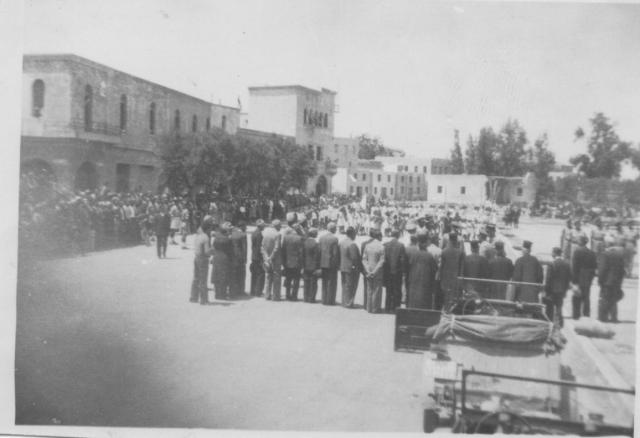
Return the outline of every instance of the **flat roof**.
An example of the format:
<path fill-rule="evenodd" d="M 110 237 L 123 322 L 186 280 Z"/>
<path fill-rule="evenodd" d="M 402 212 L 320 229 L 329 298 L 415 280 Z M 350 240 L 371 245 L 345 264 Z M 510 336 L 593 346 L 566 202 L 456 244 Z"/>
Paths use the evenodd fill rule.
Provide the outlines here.
<path fill-rule="evenodd" d="M 337 92 L 330 90 L 326 88 L 321 88 L 321 91 L 297 84 L 293 85 L 285 85 L 263 86 L 252 86 L 248 87 L 249 91 L 256 90 L 296 90 L 314 93 L 317 94 L 326 93 L 333 94 L 337 94 Z"/>
<path fill-rule="evenodd" d="M 227 108 L 240 111 L 240 108 L 220 104 L 216 104 L 177 90 L 168 87 L 160 84 L 111 67 L 104 64 L 99 63 L 78 55 L 67 53 L 61 54 L 23 54 L 23 63 L 27 60 L 52 60 L 69 61 L 74 62 L 102 70 L 109 70 L 124 75 L 128 76 L 136 80 L 141 81 L 162 89 L 168 92 L 174 93 L 193 99 L 197 100 L 208 105 Z"/>

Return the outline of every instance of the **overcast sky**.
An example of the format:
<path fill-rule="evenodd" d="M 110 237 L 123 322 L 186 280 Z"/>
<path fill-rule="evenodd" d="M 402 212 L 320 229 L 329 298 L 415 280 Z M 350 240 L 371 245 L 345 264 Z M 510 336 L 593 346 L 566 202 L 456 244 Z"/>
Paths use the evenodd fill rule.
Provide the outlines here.
<path fill-rule="evenodd" d="M 586 148 L 572 139 L 576 126 L 587 126 L 589 117 L 601 110 L 615 122 L 622 139 L 640 143 L 640 4 L 427 2 L 423 1 L 294 0 L 242 1 L 168 0 L 76 1 L 40 0 L 27 2 L 24 11 L 24 53 L 73 53 L 214 102 L 235 105 L 239 96 L 250 116 L 246 87 L 257 85 L 298 84 L 318 89 L 324 86 L 337 91 L 336 136 L 368 134 L 380 137 L 385 144 L 418 156 L 447 157 L 451 148 L 454 128 L 459 129 L 464 144 L 469 133 L 476 135 L 482 126 L 500 127 L 508 118 L 518 118 L 532 140 L 545 131 L 560 162 Z"/>

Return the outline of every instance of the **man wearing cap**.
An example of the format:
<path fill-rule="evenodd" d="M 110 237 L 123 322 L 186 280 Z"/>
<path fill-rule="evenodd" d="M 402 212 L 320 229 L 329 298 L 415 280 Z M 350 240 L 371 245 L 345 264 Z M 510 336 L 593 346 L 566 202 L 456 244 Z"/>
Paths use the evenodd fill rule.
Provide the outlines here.
<path fill-rule="evenodd" d="M 316 299 L 318 277 L 321 273 L 320 262 L 320 250 L 318 242 L 316 240 L 318 232 L 316 228 L 310 228 L 307 237 L 304 241 L 303 248 L 303 265 L 304 287 L 304 301 L 310 303 L 314 303 Z"/>
<path fill-rule="evenodd" d="M 346 237 L 339 242 L 340 256 L 340 266 L 342 285 L 342 306 L 352 308 L 354 304 L 354 300 L 357 287 L 361 261 L 360 253 L 357 245 L 355 241 L 356 233 L 354 227 L 348 227 L 346 231 Z"/>
<path fill-rule="evenodd" d="M 265 296 L 267 300 L 280 301 L 282 258 L 281 244 L 282 245 L 280 230 L 281 226 L 279 219 L 274 219 L 270 227 L 265 228 L 263 232 L 263 237 L 261 250 L 263 259 L 265 274 Z"/>
<path fill-rule="evenodd" d="M 517 282 L 538 283 L 542 283 L 543 279 L 543 271 L 542 266 L 537 258 L 530 254 L 532 245 L 531 241 L 523 241 L 522 250 L 523 255 L 516 260 L 514 267 L 514 271 L 513 280 Z M 541 292 L 540 287 L 528 285 L 517 285 L 515 300 L 522 302 L 538 303 Z"/>
<path fill-rule="evenodd" d="M 207 275 L 208 271 L 209 259 L 213 252 L 210 243 L 210 234 L 213 227 L 213 223 L 211 217 L 205 217 L 202 222 L 194 239 L 194 249 L 195 253 L 194 264 L 194 276 L 191 289 L 190 302 L 196 302 L 200 301 L 200 304 L 204 305 L 208 303 Z"/>
<path fill-rule="evenodd" d="M 494 243 L 495 255 L 489 262 L 489 278 L 495 280 L 508 281 L 512 279 L 514 268 L 513 262 L 506 255 L 504 248 L 504 244 L 501 240 Z M 501 283 L 493 283 L 488 291 L 488 297 L 502 300 L 506 299 L 507 284 Z"/>
<path fill-rule="evenodd" d="M 399 240 L 400 232 L 395 228 L 391 233 L 391 240 L 384 244 L 385 252 L 385 265 L 384 270 L 385 276 L 384 280 L 386 289 L 385 307 L 385 311 L 389 313 L 394 313 L 397 308 L 401 306 L 403 273 L 406 263 L 405 246 Z"/>
<path fill-rule="evenodd" d="M 301 271 L 303 264 L 303 240 L 300 227 L 296 225 L 289 227 L 282 241 L 282 255 L 285 279 L 284 282 L 286 300 L 291 301 L 297 301 Z"/>
<path fill-rule="evenodd" d="M 590 295 L 591 285 L 597 269 L 597 262 L 595 253 L 586 246 L 588 241 L 587 235 L 583 235 L 578 238 L 578 245 L 573 253 L 572 262 L 572 280 L 574 284 L 578 286 L 580 294 L 574 294 L 572 298 L 572 317 L 576 320 L 583 316 L 590 317 Z"/>
<path fill-rule="evenodd" d="M 604 253 L 601 264 L 598 270 L 598 282 L 600 286 L 600 292 L 598 314 L 598 319 L 603 322 L 618 322 L 617 307 L 617 303 L 623 298 L 622 285 L 625 274 L 624 248 L 623 247 L 624 241 L 620 238 L 614 238 L 608 235 L 604 240 L 608 246 Z"/>
<path fill-rule="evenodd" d="M 263 261 L 261 248 L 263 239 L 262 235 L 265 225 L 264 221 L 261 219 L 256 220 L 256 228 L 251 237 L 251 260 L 250 269 L 251 275 L 250 294 L 253 296 L 261 296 L 263 292 L 265 281 L 265 273 L 263 265 Z"/>
<path fill-rule="evenodd" d="M 458 278 L 462 273 L 464 262 L 464 251 L 458 247 L 458 235 L 450 232 L 447 246 L 442 252 L 440 273 L 441 289 L 443 296 L 443 304 L 446 308 L 453 300 L 457 298 L 458 292 Z"/>
<path fill-rule="evenodd" d="M 480 246 L 478 241 L 475 240 L 470 242 L 471 254 L 466 255 L 464 259 L 462 277 L 484 279 L 489 278 L 489 267 L 487 259 L 479 254 Z M 475 291 L 484 297 L 484 293 L 486 284 L 481 282 L 466 280 L 465 283 L 465 289 L 468 291 Z"/>
<path fill-rule="evenodd" d="M 236 297 L 244 295 L 246 292 L 246 274 L 247 252 L 247 246 L 246 223 L 242 220 L 240 220 L 237 227 L 234 227 L 230 235 L 230 238 L 233 248 L 232 269 L 230 283 L 230 291 L 232 296 Z"/>
<path fill-rule="evenodd" d="M 363 264 L 367 280 L 367 292 L 368 294 L 366 310 L 370 313 L 381 313 L 382 278 L 385 254 L 384 247 L 381 241 L 382 235 L 379 229 L 376 233 L 375 239 L 366 246 L 362 259 Z"/>
<path fill-rule="evenodd" d="M 558 247 L 553 247 L 552 252 L 553 261 L 549 266 L 547 273 L 545 288 L 546 296 L 544 300 L 548 317 L 552 322 L 556 317 L 561 328 L 563 325 L 563 318 L 562 311 L 563 303 L 566 293 L 569 288 L 572 277 L 571 272 L 571 268 L 568 261 L 562 257 L 562 250 Z"/>
<path fill-rule="evenodd" d="M 337 227 L 335 222 L 330 222 L 327 227 L 328 231 L 319 238 L 319 243 L 321 259 L 322 279 L 322 303 L 325 305 L 335 305 L 337 286 L 337 272 L 340 265 L 340 253 L 338 239 L 335 235 Z"/>

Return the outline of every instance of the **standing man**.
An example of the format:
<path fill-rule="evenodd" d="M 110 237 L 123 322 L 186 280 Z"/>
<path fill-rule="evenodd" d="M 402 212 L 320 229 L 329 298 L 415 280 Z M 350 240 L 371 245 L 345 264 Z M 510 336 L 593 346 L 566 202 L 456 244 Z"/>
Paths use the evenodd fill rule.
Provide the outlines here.
<path fill-rule="evenodd" d="M 213 251 L 211 281 L 213 283 L 215 292 L 215 298 L 221 300 L 227 299 L 229 295 L 233 254 L 233 247 L 229 236 L 231 225 L 229 222 L 223 224 L 215 234 L 213 242 Z"/>
<path fill-rule="evenodd" d="M 563 316 L 562 314 L 563 302 L 570 284 L 571 278 L 571 269 L 567 260 L 562 257 L 562 250 L 558 247 L 553 247 L 552 252 L 553 262 L 549 265 L 545 287 L 546 295 L 545 300 L 548 319 L 553 322 L 556 317 L 561 328 L 563 326 Z"/>
<path fill-rule="evenodd" d="M 282 242 L 282 255 L 285 279 L 284 284 L 286 295 L 286 300 L 291 301 L 297 301 L 298 292 L 299 288 L 300 276 L 303 264 L 303 239 L 301 235 L 301 229 L 298 225 L 288 228 Z"/>
<path fill-rule="evenodd" d="M 155 225 L 156 242 L 157 250 L 157 254 L 158 258 L 166 258 L 167 244 L 169 233 L 170 232 L 171 218 L 167 212 L 166 206 L 164 205 L 160 208 L 160 213 L 156 217 L 154 221 Z"/>
<path fill-rule="evenodd" d="M 240 220 L 237 227 L 234 227 L 230 237 L 233 249 L 232 268 L 230 287 L 231 295 L 235 298 L 246 294 L 246 274 L 247 252 L 247 245 L 246 224 L 244 221 Z"/>
<path fill-rule="evenodd" d="M 253 296 L 262 296 L 265 282 L 265 273 L 263 265 L 263 261 L 261 247 L 263 238 L 262 234 L 265 225 L 263 219 L 258 219 L 256 223 L 256 230 L 252 233 L 251 240 L 252 243 L 251 248 L 251 260 L 250 269 L 251 275 L 250 294 Z"/>
<path fill-rule="evenodd" d="M 530 254 L 532 245 L 531 241 L 523 241 L 522 250 L 523 255 L 516 260 L 514 267 L 514 271 L 513 280 L 519 282 L 542 283 L 543 279 L 543 269 L 538 259 Z M 516 287 L 516 293 L 515 300 L 522 302 L 538 303 L 540 294 L 543 294 L 538 286 L 520 285 Z"/>
<path fill-rule="evenodd" d="M 263 259 L 265 275 L 265 296 L 267 300 L 280 301 L 281 276 L 282 262 L 282 253 L 281 246 L 282 244 L 280 231 L 281 225 L 279 219 L 274 219 L 270 227 L 265 228 L 263 232 L 263 237 L 261 250 Z"/>
<path fill-rule="evenodd" d="M 427 251 L 428 237 L 426 234 L 419 234 L 417 250 L 410 252 L 407 258 L 407 308 L 433 309 L 435 303 L 436 281 L 437 264 L 435 258 Z"/>
<path fill-rule="evenodd" d="M 458 292 L 458 278 L 462 273 L 464 262 L 464 251 L 458 247 L 458 235 L 450 232 L 447 246 L 442 252 L 440 274 L 441 288 L 443 295 L 443 305 L 447 308 L 450 303 L 457 298 Z"/>
<path fill-rule="evenodd" d="M 622 285 L 625 275 L 625 266 L 623 240 L 619 237 L 614 240 L 610 237 L 606 237 L 606 243 L 611 246 L 605 250 L 601 265 L 598 271 L 598 281 L 600 286 L 599 311 L 598 319 L 603 322 L 618 322 L 617 307 L 617 303 L 623 298 Z"/>
<path fill-rule="evenodd" d="M 580 242 L 583 237 L 587 237 L 585 232 L 581 228 L 581 222 L 578 220 L 574 220 L 574 229 L 571 235 L 571 256 L 569 260 L 573 260 L 573 255 L 580 246 Z"/>
<path fill-rule="evenodd" d="M 315 303 L 317 291 L 317 280 L 321 272 L 320 263 L 320 250 L 319 245 L 316 239 L 318 232 L 316 228 L 312 228 L 308 230 L 308 235 L 303 244 L 303 264 L 304 286 L 304 301 L 310 303 Z"/>
<path fill-rule="evenodd" d="M 495 253 L 495 257 L 489 261 L 489 278 L 495 280 L 510 281 L 512 278 L 514 270 L 513 262 L 507 257 L 504 248 L 504 244 L 501 240 L 494 243 Z M 489 298 L 496 299 L 505 300 L 506 296 L 507 284 L 496 283 L 491 285 Z"/>
<path fill-rule="evenodd" d="M 406 262 L 405 247 L 399 240 L 400 234 L 398 230 L 394 229 L 391 233 L 391 240 L 384 245 L 385 249 L 385 272 L 386 276 L 385 281 L 386 288 L 385 311 L 389 313 L 394 313 L 396 309 L 401 306 L 403 273 Z"/>
<path fill-rule="evenodd" d="M 327 227 L 328 231 L 320 237 L 319 242 L 321 258 L 322 280 L 322 303 L 325 305 L 335 305 L 337 285 L 337 272 L 340 265 L 340 255 L 338 239 L 335 235 L 336 229 L 336 222 L 330 222 Z"/>
<path fill-rule="evenodd" d="M 356 233 L 354 228 L 350 226 L 346 231 L 346 236 L 343 240 L 339 242 L 340 256 L 340 266 L 342 285 L 342 306 L 346 307 L 353 308 L 355 295 L 357 288 L 359 274 L 361 263 L 360 253 L 357 245 L 355 241 Z"/>
<path fill-rule="evenodd" d="M 360 270 L 362 274 L 363 278 L 363 285 L 364 289 L 363 300 L 363 306 L 366 310 L 367 306 L 367 295 L 368 297 L 367 288 L 367 276 L 364 267 L 361 262 Z M 369 239 L 365 241 L 361 244 L 360 250 L 360 254 L 363 255 L 365 250 L 366 246 L 374 240 L 375 240 L 375 230 L 371 229 L 369 232 Z"/>
<path fill-rule="evenodd" d="M 495 249 L 493 245 L 487 241 L 487 234 L 483 229 L 478 233 L 479 247 L 479 252 L 480 256 L 485 257 L 487 261 L 491 261 L 495 257 L 496 253 Z"/>
<path fill-rule="evenodd" d="M 572 271 L 573 275 L 572 280 L 578 287 L 580 294 L 574 294 L 572 298 L 572 305 L 573 309 L 572 314 L 573 319 L 577 321 L 581 316 L 590 317 L 590 295 L 591 285 L 597 269 L 597 262 L 595 253 L 586 247 L 588 239 L 585 235 L 581 235 L 577 243 L 578 245 L 573 254 L 572 261 Z"/>
<path fill-rule="evenodd" d="M 479 254 L 480 248 L 479 242 L 474 240 L 470 242 L 471 254 L 465 256 L 463 264 L 463 277 L 472 278 L 485 279 L 489 277 L 489 266 L 488 261 L 486 258 Z M 468 291 L 474 291 L 484 298 L 486 285 L 481 282 L 466 280 L 465 283 L 465 289 Z"/>
<path fill-rule="evenodd" d="M 565 228 L 562 230 L 561 239 L 561 244 L 562 254 L 565 259 L 570 260 L 572 252 L 571 249 L 571 243 L 573 230 L 572 223 L 571 219 L 567 219 Z"/>
<path fill-rule="evenodd" d="M 195 258 L 194 259 L 194 275 L 191 290 L 190 302 L 196 302 L 200 301 L 200 304 L 204 305 L 208 304 L 208 299 L 207 276 L 209 263 L 209 259 L 213 251 L 210 245 L 210 234 L 213 224 L 210 217 L 205 217 L 195 236 L 194 243 Z"/>
<path fill-rule="evenodd" d="M 381 241 L 382 235 L 380 231 L 376 230 L 375 239 L 366 246 L 363 256 L 363 264 L 367 278 L 367 290 L 368 294 L 366 310 L 370 313 L 381 313 L 382 276 L 385 256 L 384 246 Z"/>

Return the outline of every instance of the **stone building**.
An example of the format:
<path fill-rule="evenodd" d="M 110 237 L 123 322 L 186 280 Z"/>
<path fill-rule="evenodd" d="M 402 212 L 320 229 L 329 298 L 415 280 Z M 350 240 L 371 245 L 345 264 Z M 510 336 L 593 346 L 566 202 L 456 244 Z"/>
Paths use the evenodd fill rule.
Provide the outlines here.
<path fill-rule="evenodd" d="M 428 201 L 436 203 L 480 204 L 487 200 L 487 188 L 488 178 L 484 175 L 468 175 L 464 174 L 460 175 L 443 174 L 441 175 L 431 175 L 428 180 Z"/>
<path fill-rule="evenodd" d="M 23 62 L 23 84 L 21 169 L 47 172 L 58 182 L 78 190 L 91 189 L 104 185 L 113 190 L 125 192 L 132 190 L 156 191 L 158 186 L 161 164 L 159 140 L 163 135 L 175 132 L 205 132 L 218 127 L 233 135 L 239 126 L 239 109 L 211 103 L 75 55 L 58 54 L 54 55 L 25 55 Z"/>

